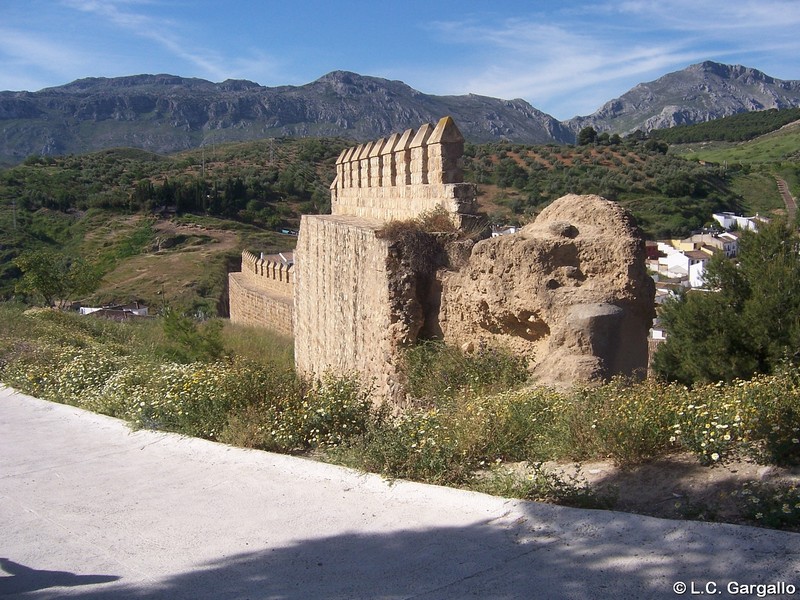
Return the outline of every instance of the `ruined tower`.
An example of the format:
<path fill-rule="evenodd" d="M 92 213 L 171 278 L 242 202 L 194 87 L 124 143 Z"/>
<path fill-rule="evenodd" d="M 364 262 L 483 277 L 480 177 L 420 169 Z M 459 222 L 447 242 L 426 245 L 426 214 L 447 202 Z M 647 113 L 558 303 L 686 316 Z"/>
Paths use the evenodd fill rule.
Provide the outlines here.
<path fill-rule="evenodd" d="M 411 219 L 434 209 L 444 209 L 456 223 L 475 211 L 475 186 L 463 182 L 459 164 L 463 151 L 464 139 L 451 117 L 444 117 L 434 126 L 428 125 L 344 150 L 336 161 L 336 177 L 331 186 L 332 215 L 303 215 L 295 256 L 294 319 L 295 361 L 299 372 L 317 375 L 330 371 L 340 374 L 357 373 L 366 383 L 374 385 L 376 397 L 397 400 L 403 396 L 398 370 L 400 349 L 415 341 L 420 325 L 409 318 L 412 304 L 419 299 L 408 298 L 408 287 L 402 281 L 407 275 L 391 257 L 390 241 L 377 235 L 389 221 Z"/>

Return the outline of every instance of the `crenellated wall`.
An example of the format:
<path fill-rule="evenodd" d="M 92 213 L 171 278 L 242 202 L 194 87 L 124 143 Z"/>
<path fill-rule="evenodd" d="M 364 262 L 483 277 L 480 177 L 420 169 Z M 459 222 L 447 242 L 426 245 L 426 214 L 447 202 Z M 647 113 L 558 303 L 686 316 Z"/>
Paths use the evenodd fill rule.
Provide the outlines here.
<path fill-rule="evenodd" d="M 464 183 L 460 163 L 464 145 L 464 139 L 451 117 L 445 117 L 434 126 L 426 123 L 416 130 L 412 129 L 344 150 L 336 160 L 336 177 L 331 186 L 332 202 L 332 214 L 372 218 L 384 221 L 395 219 L 400 220 L 413 218 L 424 212 L 443 206 L 458 221 L 458 215 L 471 214 L 476 210 L 474 185 Z"/>
<path fill-rule="evenodd" d="M 242 279 L 257 288 L 266 290 L 289 297 L 293 297 L 294 265 L 290 262 L 285 262 L 276 256 L 258 257 L 245 249 L 242 253 Z"/>
<path fill-rule="evenodd" d="M 257 257 L 249 251 L 242 251 L 242 271 L 229 273 L 229 298 L 231 322 L 247 325 L 254 325 L 267 327 L 285 335 L 293 336 L 293 321 L 294 305 L 293 294 L 294 272 L 293 264 L 285 262 L 278 257 Z"/>
<path fill-rule="evenodd" d="M 444 117 L 435 127 L 429 124 L 344 150 L 336 161 L 337 175 L 331 187 L 332 215 L 303 215 L 296 252 L 295 319 L 295 360 L 298 371 L 312 376 L 331 371 L 337 374 L 357 373 L 365 383 L 374 385 L 375 401 L 390 400 L 402 406 L 404 395 L 399 365 L 402 348 L 414 343 L 423 319 L 421 303 L 415 282 L 396 245 L 379 234 L 388 221 L 412 219 L 439 207 L 444 208 L 457 225 L 475 212 L 476 186 L 463 182 L 459 165 L 465 141 L 452 118 Z"/>

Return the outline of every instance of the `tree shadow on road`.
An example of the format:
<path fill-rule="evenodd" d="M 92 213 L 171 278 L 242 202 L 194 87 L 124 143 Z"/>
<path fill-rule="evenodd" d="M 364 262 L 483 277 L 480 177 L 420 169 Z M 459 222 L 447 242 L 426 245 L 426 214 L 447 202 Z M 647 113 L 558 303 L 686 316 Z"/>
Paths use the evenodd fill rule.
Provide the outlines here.
<path fill-rule="evenodd" d="M 572 509 L 527 503 L 509 503 L 509 511 L 505 517 L 464 527 L 448 527 L 380 533 L 351 533 L 298 541 L 294 544 L 221 558 L 146 586 L 118 582 L 92 589 L 44 590 L 35 596 L 39 600 L 54 598 L 149 600 L 168 598 L 217 599 L 403 598 L 426 599 L 474 597 L 492 599 L 533 598 L 674 598 L 673 585 L 677 582 L 695 582 L 699 589 L 711 580 L 724 592 L 727 582 L 758 583 L 796 579 L 797 536 L 729 525 L 689 523 L 608 512 Z M 254 532 L 268 540 L 271 532 Z"/>
<path fill-rule="evenodd" d="M 107 583 L 117 581 L 121 577 L 106 575 L 77 575 L 71 572 L 34 569 L 13 561 L 7 558 L 0 558 L 0 568 L 11 576 L 0 577 L 0 596 L 7 596 L 13 594 L 21 594 L 58 587 L 73 587 Z"/>

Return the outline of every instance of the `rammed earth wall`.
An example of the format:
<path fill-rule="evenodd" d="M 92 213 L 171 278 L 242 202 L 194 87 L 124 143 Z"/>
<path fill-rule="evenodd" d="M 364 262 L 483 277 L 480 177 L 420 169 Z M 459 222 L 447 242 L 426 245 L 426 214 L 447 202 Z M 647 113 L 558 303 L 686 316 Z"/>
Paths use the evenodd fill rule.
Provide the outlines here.
<path fill-rule="evenodd" d="M 398 388 L 395 356 L 398 350 L 392 334 L 392 315 L 390 310 L 389 281 L 392 275 L 387 268 L 388 242 L 375 236 L 382 224 L 358 216 L 303 216 L 296 252 L 298 269 L 295 298 L 295 363 L 300 372 L 317 375 L 330 371 L 340 374 L 357 373 L 366 381 L 387 392 Z"/>

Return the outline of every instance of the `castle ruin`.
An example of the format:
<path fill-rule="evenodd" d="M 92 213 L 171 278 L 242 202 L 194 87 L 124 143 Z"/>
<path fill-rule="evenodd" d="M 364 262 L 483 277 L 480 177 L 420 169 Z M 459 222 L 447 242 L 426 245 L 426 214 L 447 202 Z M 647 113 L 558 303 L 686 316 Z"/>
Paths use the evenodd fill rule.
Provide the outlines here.
<path fill-rule="evenodd" d="M 375 398 L 402 406 L 405 398 L 401 366 L 402 351 L 422 337 L 439 337 L 468 351 L 481 346 L 501 346 L 529 357 L 533 374 L 544 383 L 559 385 L 644 373 L 647 366 L 647 335 L 653 316 L 654 283 L 646 272 L 644 242 L 630 215 L 615 203 L 593 196 L 567 196 L 554 202 L 532 223 L 515 234 L 477 241 L 450 233 L 425 237 L 423 245 L 435 246 L 440 255 L 426 274 L 410 263 L 409 249 L 383 233 L 393 224 L 438 211 L 460 228 L 476 218 L 476 186 L 464 182 L 459 165 L 465 141 L 451 117 L 343 151 L 336 161 L 336 177 L 331 186 L 332 215 L 303 215 L 293 265 L 282 270 L 279 264 L 243 254 L 243 271 L 231 280 L 231 320 L 257 322 L 279 320 L 285 331 L 287 312 L 279 309 L 293 293 L 292 313 L 296 368 L 303 374 L 318 376 L 328 371 L 340 375 L 355 374 L 374 388 Z M 257 317 L 237 305 L 243 302 L 261 315 Z M 260 294 L 262 307 L 250 296 Z"/>
<path fill-rule="evenodd" d="M 303 215 L 296 251 L 295 308 L 295 363 L 301 373 L 318 375 L 326 371 L 342 374 L 355 373 L 374 386 L 377 396 L 400 403 L 404 395 L 399 361 L 401 349 L 416 341 L 424 317 L 413 277 L 399 260 L 392 241 L 379 236 L 389 220 L 409 220 L 433 209 L 442 209 L 458 223 L 475 211 L 475 186 L 463 183 L 459 163 L 463 151 L 464 139 L 452 119 L 446 116 L 434 127 L 429 124 L 343 151 L 336 162 L 337 172 L 331 187 L 332 215 Z"/>
<path fill-rule="evenodd" d="M 278 255 L 257 257 L 249 251 L 242 251 L 242 272 L 231 272 L 228 277 L 230 320 L 234 323 L 267 327 L 281 334 L 289 336 L 293 334 L 294 293 L 294 279 L 293 258 L 291 252 Z"/>

